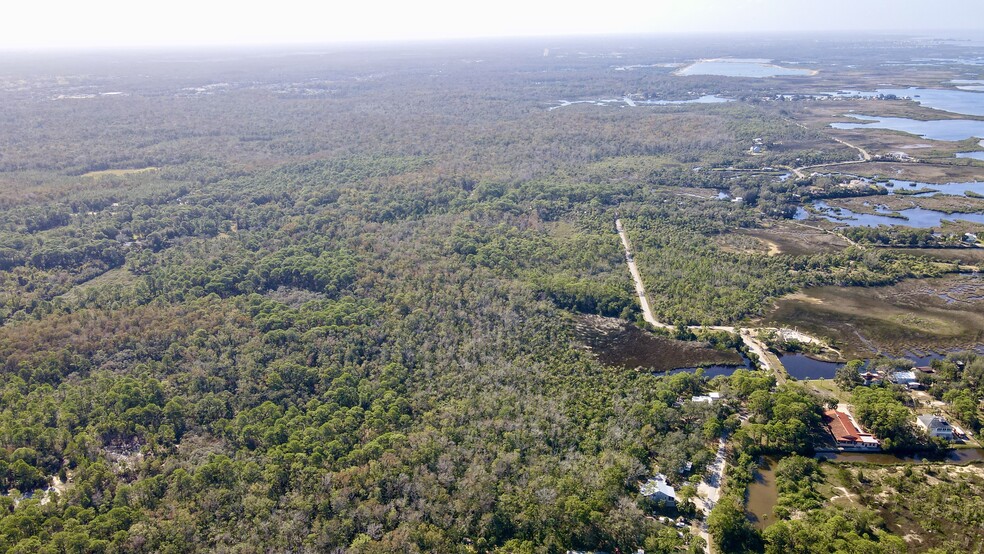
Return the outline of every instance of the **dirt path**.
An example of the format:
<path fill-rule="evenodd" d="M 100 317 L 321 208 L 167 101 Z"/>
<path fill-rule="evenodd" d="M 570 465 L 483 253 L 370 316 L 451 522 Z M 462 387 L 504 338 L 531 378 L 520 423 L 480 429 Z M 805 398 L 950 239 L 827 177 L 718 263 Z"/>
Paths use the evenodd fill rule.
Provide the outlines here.
<path fill-rule="evenodd" d="M 820 227 L 808 225 L 800 222 L 791 221 L 788 223 L 806 228 L 812 229 L 824 232 L 838 237 L 844 240 L 853 246 L 859 248 L 864 249 L 864 246 L 841 234 L 831 230 L 824 229 Z"/>
<path fill-rule="evenodd" d="M 854 499 L 859 495 L 849 492 L 847 488 L 840 486 L 842 487 L 834 487 L 834 489 L 842 492 L 844 494 L 837 495 L 830 498 L 827 502 L 832 502 L 841 498 L 847 499 L 850 503 L 855 504 L 858 502 Z"/>
<path fill-rule="evenodd" d="M 658 328 L 671 329 L 672 326 L 659 322 L 654 316 L 647 298 L 643 281 L 633 257 L 629 240 L 620 219 L 616 219 L 615 223 L 625 251 L 626 260 L 635 285 L 635 289 L 638 296 L 645 321 Z"/>
<path fill-rule="evenodd" d="M 739 333 L 740 337 L 749 350 L 757 355 L 762 368 L 773 373 L 780 384 L 786 381 L 787 372 L 777 356 L 768 350 L 766 346 L 754 336 L 758 330 L 750 328 L 740 328 Z"/>
<path fill-rule="evenodd" d="M 775 374 L 779 382 L 784 382 L 787 374 L 778 357 L 768 351 L 767 347 L 760 341 L 755 336 L 760 329 L 748 328 L 740 328 L 732 326 L 689 326 L 691 330 L 704 329 L 717 330 L 732 333 L 737 333 L 750 352 L 756 353 L 763 368 Z M 674 326 L 658 321 L 652 312 L 641 275 L 634 260 L 630 242 L 621 220 L 617 218 L 615 224 L 625 251 L 625 256 L 628 267 L 633 280 L 645 321 L 657 328 L 666 329 L 675 329 Z M 822 342 L 814 338 L 809 337 L 810 341 Z"/>
<path fill-rule="evenodd" d="M 871 156 L 866 150 L 861 147 L 848 142 L 839 138 L 831 136 L 831 138 L 837 142 L 849 147 L 858 151 L 860 156 L 861 161 L 871 161 Z"/>
<path fill-rule="evenodd" d="M 860 161 L 867 162 L 873 159 L 866 150 L 854 144 L 848 142 L 839 138 L 828 135 L 832 140 L 858 151 L 860 160 L 847 161 L 841 162 L 834 162 L 826 164 L 819 164 L 797 167 L 799 168 L 789 167 L 785 167 L 795 174 L 797 178 L 802 179 L 807 177 L 803 171 L 809 169 L 832 166 L 854 164 Z M 809 129 L 805 124 L 793 121 L 794 124 L 804 129 Z"/>

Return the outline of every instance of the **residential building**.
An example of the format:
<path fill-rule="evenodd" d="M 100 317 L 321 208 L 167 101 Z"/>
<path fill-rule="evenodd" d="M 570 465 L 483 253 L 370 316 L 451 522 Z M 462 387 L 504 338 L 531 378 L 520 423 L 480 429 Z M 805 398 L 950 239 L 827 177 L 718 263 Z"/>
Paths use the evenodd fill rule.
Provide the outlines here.
<path fill-rule="evenodd" d="M 918 389 L 923 387 L 918 381 L 914 372 L 912 371 L 899 371 L 892 374 L 890 380 L 895 383 L 913 389 Z"/>
<path fill-rule="evenodd" d="M 836 445 L 841 449 L 862 451 L 875 450 L 880 450 L 880 442 L 872 435 L 861 430 L 847 413 L 834 410 L 825 410 L 824 415 L 824 421 Z"/>
<path fill-rule="evenodd" d="M 939 416 L 926 414 L 927 415 L 921 415 L 916 418 L 916 424 L 927 432 L 932 437 L 938 437 L 950 440 L 954 440 L 954 429 L 945 419 Z"/>
<path fill-rule="evenodd" d="M 665 475 L 657 474 L 654 477 L 640 486 L 640 493 L 648 497 L 657 502 L 662 502 L 669 506 L 675 506 L 678 500 L 674 489 L 666 480 Z"/>
<path fill-rule="evenodd" d="M 717 401 L 720 400 L 721 396 L 719 392 L 711 392 L 706 395 L 692 396 L 691 401 L 694 402 L 702 402 L 712 404 Z"/>

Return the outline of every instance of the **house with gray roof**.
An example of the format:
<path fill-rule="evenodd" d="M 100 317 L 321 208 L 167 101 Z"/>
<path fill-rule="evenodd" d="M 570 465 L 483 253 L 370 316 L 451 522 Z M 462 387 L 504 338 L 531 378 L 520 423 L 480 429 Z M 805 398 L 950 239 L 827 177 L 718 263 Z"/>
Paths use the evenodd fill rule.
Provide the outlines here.
<path fill-rule="evenodd" d="M 917 417 L 916 424 L 927 432 L 930 437 L 938 437 L 950 440 L 954 440 L 954 429 L 944 418 L 934 415 L 925 414 Z"/>
<path fill-rule="evenodd" d="M 675 506 L 678 500 L 674 489 L 667 481 L 665 475 L 661 474 L 656 474 L 655 476 L 640 486 L 640 493 L 648 497 L 657 502 L 663 502 L 667 506 Z"/>

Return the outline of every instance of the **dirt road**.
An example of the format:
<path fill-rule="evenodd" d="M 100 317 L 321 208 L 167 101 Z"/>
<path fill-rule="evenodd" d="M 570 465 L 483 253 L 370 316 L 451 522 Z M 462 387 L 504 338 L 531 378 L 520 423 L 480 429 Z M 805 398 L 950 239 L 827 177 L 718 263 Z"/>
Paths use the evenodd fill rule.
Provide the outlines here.
<path fill-rule="evenodd" d="M 741 328 L 730 326 L 712 326 L 708 327 L 690 326 L 690 330 L 705 329 L 718 330 L 738 334 L 749 350 L 757 355 L 763 368 L 774 373 L 781 382 L 785 381 L 786 372 L 777 356 L 768 351 L 767 347 L 755 337 L 760 329 L 746 328 Z M 615 222 L 616 228 L 624 248 L 626 261 L 633 280 L 645 321 L 655 327 L 663 329 L 675 329 L 674 326 L 658 321 L 655 317 L 650 306 L 643 281 L 633 256 L 630 242 L 621 220 L 617 218 Z M 810 336 L 809 341 L 820 342 Z"/>
<path fill-rule="evenodd" d="M 726 466 L 726 438 L 722 436 L 719 440 L 719 446 L 714 461 L 708 466 L 709 474 L 702 480 L 697 489 L 698 495 L 695 503 L 703 515 L 703 520 L 699 523 L 700 535 L 704 540 L 707 546 L 705 551 L 710 553 L 710 537 L 707 525 L 707 519 L 711 511 L 720 498 L 721 485 Z"/>
<path fill-rule="evenodd" d="M 658 328 L 669 329 L 673 327 L 660 322 L 654 316 L 647 298 L 644 284 L 633 257 L 629 240 L 620 219 L 616 219 L 615 223 L 625 251 L 626 260 L 635 285 L 635 289 L 638 296 L 645 321 Z"/>

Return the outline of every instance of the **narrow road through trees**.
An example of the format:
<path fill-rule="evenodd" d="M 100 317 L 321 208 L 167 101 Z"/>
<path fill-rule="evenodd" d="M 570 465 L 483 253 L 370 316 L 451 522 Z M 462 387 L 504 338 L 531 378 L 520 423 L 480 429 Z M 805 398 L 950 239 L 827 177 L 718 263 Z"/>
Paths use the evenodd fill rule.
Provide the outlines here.
<path fill-rule="evenodd" d="M 781 382 L 785 381 L 786 372 L 777 356 L 768 351 L 767 347 L 755 335 L 762 329 L 750 328 L 742 328 L 731 326 L 688 326 L 689 330 L 704 329 L 718 330 L 733 333 L 737 333 L 750 352 L 755 353 L 759 360 L 760 365 L 765 369 L 775 374 L 777 379 Z M 674 326 L 657 320 L 651 309 L 643 280 L 634 259 L 629 238 L 620 219 L 616 218 L 615 225 L 625 251 L 625 256 L 628 267 L 633 280 L 645 321 L 656 328 L 665 329 L 675 329 Z"/>

